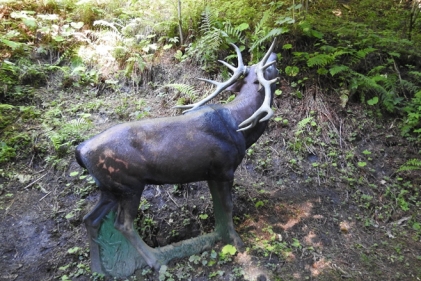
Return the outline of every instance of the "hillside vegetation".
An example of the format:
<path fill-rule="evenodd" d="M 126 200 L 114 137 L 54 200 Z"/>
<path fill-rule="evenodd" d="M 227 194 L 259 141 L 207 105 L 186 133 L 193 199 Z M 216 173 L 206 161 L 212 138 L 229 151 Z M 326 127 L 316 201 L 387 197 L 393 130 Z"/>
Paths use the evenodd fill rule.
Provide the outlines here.
<path fill-rule="evenodd" d="M 182 114 L 172 106 L 194 102 L 211 93 L 212 87 L 194 78 L 204 77 L 222 81 L 231 74 L 218 60 L 237 63 L 230 44 L 234 43 L 241 48 L 246 65 L 259 61 L 274 37 L 278 38 L 277 52 L 281 77 L 274 103 L 275 114 L 266 133 L 249 150 L 236 175 L 235 190 L 235 223 L 248 248 L 244 253 L 227 254 L 220 244 L 214 250 L 173 263 L 157 272 L 145 269 L 129 280 L 304 280 L 421 280 L 421 198 L 420 194 L 421 148 L 421 26 L 419 1 L 372 0 L 316 1 L 221 1 L 166 0 L 144 1 L 22 1 L 0 0 L 0 199 L 2 268 L 7 268 L 0 280 L 101 280 L 105 277 L 90 273 L 87 239 L 82 219 L 99 197 L 94 181 L 74 160 L 74 149 L 77 144 L 116 123 Z M 139 211 L 138 230 L 150 246 L 160 246 L 211 231 L 213 224 L 212 204 L 205 183 L 188 184 L 146 188 Z M 231 101 L 234 93 L 224 93 L 212 101 L 223 103 Z"/>

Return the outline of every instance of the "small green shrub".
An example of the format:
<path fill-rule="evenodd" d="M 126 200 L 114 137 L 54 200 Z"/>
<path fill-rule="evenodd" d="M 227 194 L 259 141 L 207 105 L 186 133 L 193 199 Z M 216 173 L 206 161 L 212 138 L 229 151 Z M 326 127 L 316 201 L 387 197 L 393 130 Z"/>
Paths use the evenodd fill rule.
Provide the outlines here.
<path fill-rule="evenodd" d="M 16 150 L 12 147 L 8 146 L 5 142 L 0 142 L 0 164 L 8 161 L 15 157 L 16 157 Z"/>
<path fill-rule="evenodd" d="M 410 159 L 398 169 L 398 172 L 405 171 L 421 170 L 421 160 L 419 159 Z"/>
<path fill-rule="evenodd" d="M 410 132 L 416 134 L 418 140 L 421 140 L 421 90 L 414 95 L 414 96 L 404 109 L 403 109 L 406 115 L 406 117 L 404 123 L 402 127 L 402 134 L 406 136 L 409 136 Z"/>

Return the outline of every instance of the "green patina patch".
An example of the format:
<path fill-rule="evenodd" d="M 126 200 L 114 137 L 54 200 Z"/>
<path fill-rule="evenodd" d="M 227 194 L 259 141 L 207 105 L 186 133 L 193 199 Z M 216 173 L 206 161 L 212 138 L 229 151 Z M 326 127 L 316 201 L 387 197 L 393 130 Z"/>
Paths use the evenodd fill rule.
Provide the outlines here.
<path fill-rule="evenodd" d="M 113 227 L 116 215 L 115 212 L 110 212 L 104 219 L 99 231 L 98 239 L 97 241 L 100 246 L 100 257 L 104 270 L 114 277 L 125 277 L 131 275 L 137 269 L 146 265 L 143 259 L 137 251 L 123 235 L 123 234 Z"/>

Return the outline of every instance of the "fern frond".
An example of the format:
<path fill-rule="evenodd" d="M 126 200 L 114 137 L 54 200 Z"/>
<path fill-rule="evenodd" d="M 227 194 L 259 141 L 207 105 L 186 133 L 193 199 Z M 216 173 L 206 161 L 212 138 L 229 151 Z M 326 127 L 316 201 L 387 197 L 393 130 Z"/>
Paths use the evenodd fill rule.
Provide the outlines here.
<path fill-rule="evenodd" d="M 5 104 L 0 104 L 0 110 L 6 110 L 13 109 L 14 107 L 13 105 Z"/>
<path fill-rule="evenodd" d="M 63 142 L 63 138 L 56 132 L 51 130 L 46 132 L 47 137 L 49 138 L 52 143 L 55 150 L 58 151 L 60 147 Z"/>
<path fill-rule="evenodd" d="M 250 52 L 251 52 L 256 48 L 261 45 L 270 38 L 273 38 L 289 31 L 287 28 L 279 27 L 281 28 L 276 28 L 272 29 L 269 33 L 255 42 L 253 44 L 250 48 Z"/>
<path fill-rule="evenodd" d="M 421 72 L 419 71 L 409 71 L 408 73 L 413 76 L 419 78 L 421 78 Z"/>
<path fill-rule="evenodd" d="M 308 67 L 318 66 L 319 67 L 323 67 L 330 63 L 334 61 L 335 57 L 329 54 L 316 54 L 316 55 L 308 59 L 307 62 Z"/>
<path fill-rule="evenodd" d="M 82 126 L 82 125 L 87 123 L 85 119 L 83 118 L 77 118 L 79 119 L 74 119 L 69 122 L 69 125 L 73 126 L 77 128 Z"/>
<path fill-rule="evenodd" d="M 211 28 L 201 39 L 208 49 L 213 50 L 218 50 L 222 42 L 222 34 L 220 30 L 216 28 Z"/>
<path fill-rule="evenodd" d="M 239 42 L 244 44 L 245 38 L 242 34 L 242 30 L 245 30 L 240 27 L 243 25 L 241 25 L 237 27 L 233 27 L 231 23 L 230 22 L 226 22 L 224 25 L 224 32 L 227 38 L 232 39 L 229 41 L 233 41 L 229 43 L 237 43 Z"/>
<path fill-rule="evenodd" d="M 403 79 L 400 81 L 403 89 L 411 93 L 415 93 L 421 89 L 416 85 L 408 80 Z"/>
<path fill-rule="evenodd" d="M 337 74 L 345 71 L 349 71 L 349 67 L 345 65 L 336 65 L 332 66 L 329 70 L 330 74 L 333 76 Z"/>
<path fill-rule="evenodd" d="M 371 69 L 368 73 L 368 75 L 373 75 L 381 73 L 386 67 L 385 65 L 379 65 Z"/>
<path fill-rule="evenodd" d="M 395 78 L 394 80 L 392 75 L 387 76 L 379 74 L 380 75 L 375 75 L 370 77 L 371 80 L 378 84 L 380 81 L 383 84 L 385 89 L 391 89 L 391 86 L 394 86 L 393 81 L 394 82 L 396 82 L 396 80 Z M 391 82 L 392 80 L 393 82 Z"/>
<path fill-rule="evenodd" d="M 351 51 L 347 50 L 338 50 L 336 51 L 332 54 L 334 58 L 338 57 L 343 55 L 352 53 Z"/>
<path fill-rule="evenodd" d="M 352 90 L 356 91 L 354 90 L 360 89 L 364 91 L 372 91 L 376 93 L 378 93 L 382 95 L 387 95 L 387 92 L 388 93 L 386 89 L 376 82 L 376 79 L 373 79 L 373 78 L 357 72 L 355 71 L 350 70 L 351 78 L 350 84 L 354 86 L 352 86 Z"/>
<path fill-rule="evenodd" d="M 397 172 L 405 171 L 420 170 L 421 170 L 421 159 L 410 159 L 397 170 Z"/>
<path fill-rule="evenodd" d="M 219 25 L 210 9 L 206 8 L 202 15 L 202 19 L 201 23 L 200 30 L 203 35 L 194 43 L 190 46 L 187 52 L 188 56 L 194 59 L 202 65 L 204 70 L 210 70 L 216 66 L 217 58 L 220 47 L 224 41 L 224 32 L 216 26 Z"/>
<path fill-rule="evenodd" d="M 261 19 L 260 20 L 257 24 L 255 28 L 254 35 L 256 37 L 260 37 L 259 35 L 263 32 L 264 28 L 267 24 L 266 23 L 268 20 L 270 15 L 269 11 L 265 11 Z"/>
<path fill-rule="evenodd" d="M 95 22 L 94 20 L 93 26 L 98 26 L 96 25 L 108 27 L 110 28 L 117 33 L 120 33 L 118 29 L 116 28 L 114 23 L 111 23 L 104 20 L 96 20 Z"/>
<path fill-rule="evenodd" d="M 191 101 L 192 101 L 196 100 L 199 95 L 199 91 L 195 90 L 193 86 L 185 84 L 174 83 L 172 84 L 167 84 L 162 87 L 168 87 L 173 88 L 177 90 L 183 94 L 189 97 Z"/>
<path fill-rule="evenodd" d="M 308 117 L 303 119 L 297 123 L 298 130 L 299 129 L 303 129 L 306 125 L 312 121 L 313 121 L 313 117 L 311 116 Z"/>
<path fill-rule="evenodd" d="M 250 53 L 251 53 L 257 48 L 263 44 L 263 43 L 267 38 L 264 39 L 267 30 L 266 26 L 268 26 L 267 22 L 270 18 L 271 12 L 272 11 L 269 10 L 265 11 L 262 17 L 258 23 L 256 24 L 252 38 L 256 38 L 257 39 L 252 45 L 250 48 Z"/>
<path fill-rule="evenodd" d="M 377 49 L 370 47 L 363 49 L 356 52 L 356 56 L 361 59 L 365 58 L 368 54 L 373 52 L 377 50 Z"/>
<path fill-rule="evenodd" d="M 215 19 L 214 12 L 208 7 L 207 6 L 202 14 L 202 18 L 201 22 L 200 31 L 205 35 L 209 32 L 210 32 L 212 28 L 215 24 Z"/>

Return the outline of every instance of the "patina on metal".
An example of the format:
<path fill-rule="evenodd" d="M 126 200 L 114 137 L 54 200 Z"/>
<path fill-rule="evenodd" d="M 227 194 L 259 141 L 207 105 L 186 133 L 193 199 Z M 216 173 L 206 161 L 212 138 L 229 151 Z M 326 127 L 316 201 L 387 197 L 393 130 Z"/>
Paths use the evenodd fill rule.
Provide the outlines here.
<path fill-rule="evenodd" d="M 274 41 L 263 59 L 257 64 L 249 67 L 244 66 L 240 50 L 234 45 L 238 58 L 238 64 L 236 68 L 227 63 L 221 62 L 233 71 L 232 77 L 224 83 L 205 80 L 216 85 L 216 91 L 199 103 L 177 107 L 187 109 L 181 116 L 144 120 L 117 125 L 80 144 L 76 149 L 76 159 L 81 166 L 87 169 L 95 180 L 101 192 L 99 203 L 83 218 L 89 236 L 91 264 L 92 271 L 119 277 L 129 276 L 138 268 L 149 266 L 156 269 L 173 259 L 193 255 L 210 248 L 217 240 L 242 248 L 243 242 L 235 230 L 232 217 L 233 204 L 231 192 L 235 171 L 245 155 L 246 149 L 256 142 L 267 126 L 268 119 L 273 115 L 271 107 L 279 73 L 276 67 L 276 55 L 272 52 L 277 41 Z M 142 193 L 146 184 L 173 184 L 194 182 L 207 181 L 213 199 L 215 220 L 215 232 L 162 247 L 152 248 L 145 243 L 134 228 L 133 222 L 136 217 Z M 224 90 L 239 92 L 233 101 L 223 105 L 217 104 L 205 105 L 209 100 Z"/>

